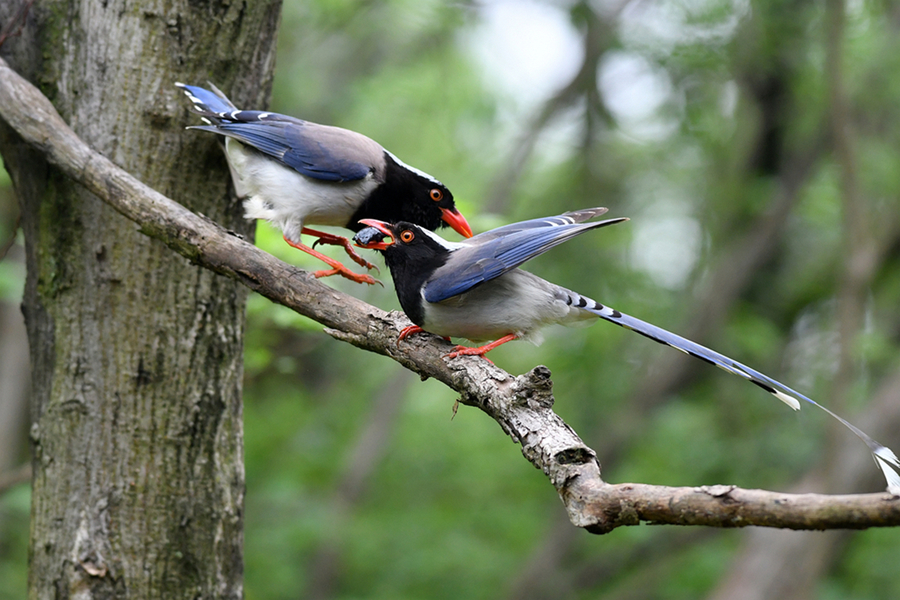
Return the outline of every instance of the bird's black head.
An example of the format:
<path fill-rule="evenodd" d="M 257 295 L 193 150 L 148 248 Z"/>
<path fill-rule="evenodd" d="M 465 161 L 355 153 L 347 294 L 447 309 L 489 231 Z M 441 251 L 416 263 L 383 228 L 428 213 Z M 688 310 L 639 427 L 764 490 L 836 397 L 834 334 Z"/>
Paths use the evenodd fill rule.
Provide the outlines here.
<path fill-rule="evenodd" d="M 356 234 L 353 239 L 354 243 L 363 248 L 382 250 L 386 263 L 390 270 L 401 306 L 414 323 L 421 325 L 423 313 L 421 290 L 425 283 L 437 269 L 445 263 L 453 247 L 433 233 L 415 224 L 403 221 L 393 224 L 366 218 L 361 224 L 367 226 Z"/>
<path fill-rule="evenodd" d="M 363 219 L 359 225 L 366 226 L 355 234 L 352 241 L 361 248 L 383 250 L 389 269 L 402 263 L 411 264 L 418 270 L 426 269 L 436 262 L 434 269 L 444 263 L 453 246 L 435 234 L 413 223 L 404 221 L 392 224 L 372 219 Z"/>
<path fill-rule="evenodd" d="M 439 181 L 425 173 L 407 165 L 385 150 L 384 157 L 385 161 L 384 180 L 366 199 L 354 215 L 349 225 L 350 229 L 359 229 L 358 222 L 364 219 L 374 219 L 390 223 L 408 222 L 432 230 L 448 225 L 465 237 L 472 237 L 472 231 L 466 220 L 456 208 L 452 193 Z"/>

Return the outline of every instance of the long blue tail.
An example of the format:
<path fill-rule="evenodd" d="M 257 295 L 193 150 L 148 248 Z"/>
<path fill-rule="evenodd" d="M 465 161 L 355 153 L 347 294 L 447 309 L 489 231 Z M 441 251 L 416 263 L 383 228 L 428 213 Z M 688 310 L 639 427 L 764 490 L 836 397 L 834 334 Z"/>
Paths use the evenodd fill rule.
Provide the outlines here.
<path fill-rule="evenodd" d="M 667 345 L 750 381 L 770 393 L 796 411 L 800 409 L 800 399 L 818 407 L 839 421 L 866 443 L 872 453 L 877 465 L 882 471 L 886 479 L 888 492 L 900 495 L 900 461 L 892 450 L 878 442 L 849 422 L 806 396 L 779 382 L 743 364 L 680 336 L 596 302 L 573 292 L 569 292 L 571 304 L 593 313 L 605 320 L 640 334 L 662 344 Z"/>

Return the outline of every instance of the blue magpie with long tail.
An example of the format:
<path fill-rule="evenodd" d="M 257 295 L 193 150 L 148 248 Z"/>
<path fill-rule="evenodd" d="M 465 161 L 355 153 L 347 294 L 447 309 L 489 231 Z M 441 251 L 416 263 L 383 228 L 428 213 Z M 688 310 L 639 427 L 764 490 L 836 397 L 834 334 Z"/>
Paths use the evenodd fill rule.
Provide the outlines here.
<path fill-rule="evenodd" d="M 353 239 L 359 247 L 381 250 L 392 275 L 400 304 L 414 325 L 400 332 L 400 341 L 413 333 L 424 331 L 446 337 L 464 338 L 477 342 L 494 340 L 477 348 L 458 346 L 446 357 L 469 355 L 483 356 L 498 345 L 517 339 L 539 341 L 539 329 L 550 324 L 572 325 L 600 318 L 686 353 L 754 383 L 795 410 L 800 410 L 800 400 L 817 406 L 841 422 L 868 445 L 885 477 L 890 492 L 900 495 L 900 461 L 892 451 L 828 409 L 789 387 L 743 364 L 680 336 L 628 315 L 575 292 L 549 282 L 517 267 L 532 258 L 587 231 L 626 221 L 624 217 L 592 222 L 587 221 L 606 212 L 606 208 L 592 208 L 546 218 L 529 220 L 494 229 L 458 243 L 448 242 L 436 234 L 409 222 L 389 223 L 371 218 L 361 221 L 368 227 L 357 232 Z"/>
<path fill-rule="evenodd" d="M 314 272 L 316 277 L 338 274 L 357 282 L 372 284 L 376 282 L 370 275 L 353 273 L 339 262 L 316 251 L 315 244 L 322 243 L 342 246 L 354 261 L 368 269 L 375 267 L 360 257 L 346 238 L 312 229 L 306 225 L 340 226 L 358 232 L 360 219 L 371 218 L 394 222 L 404 220 L 432 230 L 447 224 L 466 238 L 472 236 L 471 228 L 456 207 L 451 192 L 437 179 L 404 163 L 373 140 L 359 133 L 336 127 L 322 125 L 271 112 L 237 109 L 227 97 L 213 85 L 213 91 L 177 82 L 207 125 L 190 127 L 225 135 L 225 152 L 237 194 L 244 200 L 245 217 L 268 220 L 281 230 L 287 243 L 327 263 L 331 269 Z M 311 248 L 301 243 L 301 233 L 318 238 Z"/>

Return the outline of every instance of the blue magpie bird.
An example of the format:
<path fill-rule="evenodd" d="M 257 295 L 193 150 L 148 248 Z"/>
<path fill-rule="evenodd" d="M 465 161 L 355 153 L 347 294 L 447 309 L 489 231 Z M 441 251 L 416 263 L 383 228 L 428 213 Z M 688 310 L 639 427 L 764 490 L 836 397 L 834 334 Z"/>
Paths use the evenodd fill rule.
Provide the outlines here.
<path fill-rule="evenodd" d="M 208 125 L 189 127 L 225 135 L 225 151 L 237 194 L 244 200 L 245 217 L 265 219 L 281 229 L 287 243 L 327 263 L 332 268 L 313 273 L 317 277 L 339 274 L 356 282 L 372 284 L 376 281 L 368 275 L 355 274 L 339 262 L 316 251 L 315 244 L 341 245 L 354 261 L 369 269 L 375 267 L 357 255 L 347 238 L 307 228 L 307 224 L 345 227 L 357 232 L 362 227 L 358 222 L 365 218 L 411 222 L 429 229 L 448 225 L 465 237 L 472 237 L 471 228 L 456 207 L 451 192 L 435 178 L 406 164 L 368 137 L 345 129 L 313 123 L 277 113 L 239 110 L 213 85 L 213 91 L 176 82 Z M 311 248 L 301 243 L 301 233 L 318 238 Z"/>
<path fill-rule="evenodd" d="M 630 316 L 517 268 L 521 264 L 586 231 L 626 221 L 622 218 L 585 222 L 606 212 L 606 208 L 594 208 L 516 223 L 485 232 L 460 243 L 450 243 L 434 233 L 409 222 L 388 223 L 366 218 L 361 223 L 370 226 L 356 233 L 354 240 L 359 247 L 382 250 L 393 279 L 400 304 L 414 325 L 403 329 L 397 342 L 414 333 L 425 331 L 445 337 L 459 337 L 478 342 L 496 340 L 476 348 L 458 346 L 446 356 L 483 355 L 499 345 L 520 338 L 539 342 L 538 331 L 549 324 L 572 325 L 601 318 L 738 375 L 764 389 L 795 410 L 800 410 L 800 400 L 816 405 L 844 424 L 868 445 L 887 480 L 889 492 L 900 494 L 900 462 L 894 453 L 842 418 L 800 393 L 745 365 L 687 339 Z"/>

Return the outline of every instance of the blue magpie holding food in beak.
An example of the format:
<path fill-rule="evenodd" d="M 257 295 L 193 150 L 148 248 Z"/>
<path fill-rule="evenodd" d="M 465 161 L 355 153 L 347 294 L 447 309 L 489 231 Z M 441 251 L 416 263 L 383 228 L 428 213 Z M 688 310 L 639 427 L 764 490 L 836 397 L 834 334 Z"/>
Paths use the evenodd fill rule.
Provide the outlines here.
<path fill-rule="evenodd" d="M 431 230 L 447 224 L 466 238 L 472 236 L 471 228 L 456 207 L 451 192 L 435 178 L 406 164 L 367 136 L 345 129 L 313 123 L 277 113 L 239 110 L 213 85 L 213 92 L 200 87 L 176 83 L 186 94 L 207 125 L 191 127 L 225 136 L 225 151 L 237 194 L 244 200 L 245 217 L 265 219 L 281 229 L 288 244 L 326 262 L 332 268 L 313 273 L 317 277 L 339 274 L 356 282 L 372 284 L 376 281 L 368 275 L 356 274 L 337 261 L 314 250 L 316 243 L 341 245 L 355 262 L 369 269 L 374 266 L 360 257 L 346 238 L 308 228 L 307 224 L 345 227 L 355 231 L 361 230 L 360 219 L 370 218 L 394 222 L 407 221 Z M 311 248 L 301 243 L 301 233 L 318 238 Z"/>
<path fill-rule="evenodd" d="M 745 365 L 675 334 L 630 316 L 517 268 L 521 264 L 584 232 L 628 220 L 624 218 L 585 222 L 606 212 L 606 208 L 595 208 L 512 224 L 483 233 L 459 243 L 449 243 L 434 233 L 409 222 L 388 223 L 366 218 L 361 222 L 369 227 L 356 233 L 354 240 L 360 247 L 382 250 L 393 279 L 401 306 L 414 324 L 401 332 L 399 340 L 423 330 L 440 336 L 465 338 L 475 341 L 496 340 L 477 348 L 459 346 L 447 356 L 482 355 L 501 344 L 520 338 L 538 341 L 538 331 L 548 324 L 571 325 L 600 318 L 636 332 L 742 377 L 772 394 L 795 410 L 800 410 L 800 400 L 819 406 L 850 429 L 868 445 L 887 480 L 889 491 L 900 495 L 900 462 L 894 453 L 851 424 L 802 394 Z"/>

